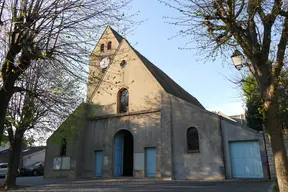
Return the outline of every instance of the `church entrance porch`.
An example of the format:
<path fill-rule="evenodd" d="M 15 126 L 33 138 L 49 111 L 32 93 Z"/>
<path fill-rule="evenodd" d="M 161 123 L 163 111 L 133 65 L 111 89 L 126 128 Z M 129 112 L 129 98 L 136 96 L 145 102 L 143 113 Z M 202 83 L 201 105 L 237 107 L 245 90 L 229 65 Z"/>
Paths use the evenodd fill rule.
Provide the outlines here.
<path fill-rule="evenodd" d="M 113 163 L 114 169 L 114 176 L 118 177 L 125 176 L 133 176 L 133 155 L 134 151 L 133 146 L 133 136 L 130 131 L 126 130 L 121 130 L 115 134 L 114 141 L 114 165 Z"/>

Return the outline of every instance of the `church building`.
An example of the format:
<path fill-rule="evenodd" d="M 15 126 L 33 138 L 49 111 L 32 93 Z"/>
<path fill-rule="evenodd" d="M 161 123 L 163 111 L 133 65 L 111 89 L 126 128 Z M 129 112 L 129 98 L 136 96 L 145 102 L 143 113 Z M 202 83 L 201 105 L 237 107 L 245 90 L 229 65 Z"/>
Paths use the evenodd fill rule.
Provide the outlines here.
<path fill-rule="evenodd" d="M 156 178 L 166 180 L 218 180 L 248 178 L 267 179 L 269 174 L 267 166 L 267 158 L 263 133 L 255 131 L 223 115 L 207 111 L 200 102 L 186 91 L 155 65 L 133 48 L 129 42 L 108 25 L 90 56 L 90 69 L 88 82 L 87 101 L 79 106 L 53 134 L 47 141 L 47 145 L 45 161 L 45 178 L 56 178 L 60 177 L 75 178 L 94 178 L 98 177 L 107 178 L 121 177 L 142 178 Z"/>

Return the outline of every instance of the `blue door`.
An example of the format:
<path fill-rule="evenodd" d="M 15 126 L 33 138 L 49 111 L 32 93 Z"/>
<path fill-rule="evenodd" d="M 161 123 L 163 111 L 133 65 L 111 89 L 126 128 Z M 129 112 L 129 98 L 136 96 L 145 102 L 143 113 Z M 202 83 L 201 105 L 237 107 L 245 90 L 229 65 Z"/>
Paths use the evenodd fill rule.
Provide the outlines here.
<path fill-rule="evenodd" d="M 95 152 L 96 168 L 96 177 L 100 177 L 102 176 L 102 172 L 103 158 L 102 151 L 97 151 Z"/>
<path fill-rule="evenodd" d="M 146 158 L 146 176 L 149 177 L 156 177 L 156 148 L 146 148 L 145 154 Z"/>
<path fill-rule="evenodd" d="M 260 150 L 259 145 L 257 141 L 249 141 L 245 142 L 231 142 L 230 145 L 230 154 L 231 162 L 232 174 L 233 178 L 263 178 L 263 173 L 261 159 L 260 154 Z"/>
<path fill-rule="evenodd" d="M 119 133 L 115 138 L 114 143 L 114 176 L 122 176 L 123 174 L 123 158 L 124 140 L 124 135 L 123 133 Z"/>

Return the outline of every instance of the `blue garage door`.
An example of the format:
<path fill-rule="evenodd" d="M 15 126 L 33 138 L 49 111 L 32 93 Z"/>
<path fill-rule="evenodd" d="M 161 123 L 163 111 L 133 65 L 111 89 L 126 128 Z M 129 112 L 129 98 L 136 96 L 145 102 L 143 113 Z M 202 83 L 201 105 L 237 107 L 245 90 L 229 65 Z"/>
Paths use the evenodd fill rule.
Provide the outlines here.
<path fill-rule="evenodd" d="M 146 176 L 149 177 L 156 177 L 156 148 L 146 148 Z"/>
<path fill-rule="evenodd" d="M 97 151 L 95 152 L 96 168 L 96 177 L 100 177 L 102 176 L 102 172 L 103 158 L 102 151 Z"/>
<path fill-rule="evenodd" d="M 230 154 L 231 162 L 232 174 L 233 178 L 263 178 L 263 173 L 261 160 L 260 153 L 259 145 L 257 141 L 248 141 L 246 142 L 231 142 L 230 145 Z"/>

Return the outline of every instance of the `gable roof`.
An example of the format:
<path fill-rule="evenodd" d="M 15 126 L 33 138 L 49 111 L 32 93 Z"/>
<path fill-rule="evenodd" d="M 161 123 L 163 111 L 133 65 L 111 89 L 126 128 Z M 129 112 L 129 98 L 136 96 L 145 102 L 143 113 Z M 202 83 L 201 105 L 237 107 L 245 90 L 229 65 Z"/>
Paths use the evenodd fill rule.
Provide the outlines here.
<path fill-rule="evenodd" d="M 182 99 L 199 107 L 203 109 L 205 109 L 199 101 L 185 90 L 173 80 L 166 74 L 160 69 L 151 62 L 130 45 L 128 41 L 126 40 L 129 45 L 143 63 L 146 67 L 160 84 L 166 92 L 177 97 Z M 121 39 L 121 42 L 124 38 L 121 35 L 117 33 L 114 29 L 110 27 L 111 30 L 114 34 L 118 41 Z"/>
<path fill-rule="evenodd" d="M 194 97 L 185 90 L 173 80 L 165 73 L 160 69 L 152 63 L 135 49 L 131 46 L 134 51 L 136 54 L 148 69 L 160 84 L 164 89 L 164 90 L 168 93 L 184 100 L 195 105 L 204 109 L 204 108 L 200 102 Z"/>
<path fill-rule="evenodd" d="M 111 27 L 109 25 L 109 27 L 111 30 L 113 34 L 119 43 L 124 39 L 122 36 Z"/>
<path fill-rule="evenodd" d="M 237 121 L 232 118 L 226 115 L 220 111 L 219 111 L 217 112 L 216 113 L 216 114 L 230 120 L 234 122 L 235 122 Z"/>

